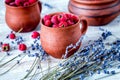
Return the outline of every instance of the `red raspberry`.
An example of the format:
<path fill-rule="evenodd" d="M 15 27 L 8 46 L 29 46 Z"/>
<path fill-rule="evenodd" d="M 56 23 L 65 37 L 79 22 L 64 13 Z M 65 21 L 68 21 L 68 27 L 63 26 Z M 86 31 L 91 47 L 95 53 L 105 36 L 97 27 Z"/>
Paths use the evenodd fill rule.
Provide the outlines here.
<path fill-rule="evenodd" d="M 29 0 L 22 0 L 22 2 L 29 2 Z"/>
<path fill-rule="evenodd" d="M 52 15 L 51 21 L 52 23 L 56 24 L 60 23 L 59 22 L 57 17 L 59 16 L 55 15 L 53 17 Z"/>
<path fill-rule="evenodd" d="M 22 0 L 20 1 L 24 4 L 26 2 L 30 3 L 29 2 L 29 0 Z"/>
<path fill-rule="evenodd" d="M 68 26 L 67 22 L 63 21 L 59 23 L 59 27 L 67 27 Z"/>
<path fill-rule="evenodd" d="M 53 24 L 52 28 L 53 27 L 54 28 L 58 28 L 60 26 L 57 24 Z"/>
<path fill-rule="evenodd" d="M 49 15 L 45 15 L 43 19 L 45 23 L 46 20 L 51 20 L 51 16 Z"/>
<path fill-rule="evenodd" d="M 9 44 L 6 43 L 2 45 L 2 50 L 7 52 L 8 50 L 9 52 L 10 48 Z"/>
<path fill-rule="evenodd" d="M 37 1 L 38 0 L 29 0 L 30 5 L 31 4 Z"/>
<path fill-rule="evenodd" d="M 67 21 L 68 26 L 70 26 L 74 24 L 75 23 L 70 20 Z"/>
<path fill-rule="evenodd" d="M 15 2 L 12 2 L 8 5 L 12 6 L 16 6 Z"/>
<path fill-rule="evenodd" d="M 75 23 L 79 22 L 78 21 L 78 17 L 73 15 L 72 17 L 71 15 L 71 20 Z"/>
<path fill-rule="evenodd" d="M 9 36 L 10 39 L 15 39 L 16 37 L 17 36 L 13 33 L 12 32 Z"/>
<path fill-rule="evenodd" d="M 24 7 L 29 6 L 29 2 L 25 2 L 23 5 Z"/>
<path fill-rule="evenodd" d="M 47 26 L 50 27 L 52 24 L 53 23 L 49 20 L 47 20 L 43 23 Z"/>
<path fill-rule="evenodd" d="M 31 36 L 33 39 L 38 38 L 40 35 L 38 32 L 34 31 Z"/>
<path fill-rule="evenodd" d="M 21 0 L 15 0 L 15 4 L 18 6 L 22 6 L 23 5 L 23 1 Z"/>
<path fill-rule="evenodd" d="M 27 47 L 25 44 L 19 44 L 19 50 L 24 51 L 28 48 Z"/>
<path fill-rule="evenodd" d="M 58 17 L 59 22 L 64 21 L 68 20 L 67 19 L 67 16 L 66 18 L 65 14 L 59 14 Z"/>
<path fill-rule="evenodd" d="M 69 19 L 69 15 L 67 14 L 63 14 L 63 15 L 66 19 L 67 21 Z"/>
<path fill-rule="evenodd" d="M 71 14 L 65 14 L 68 19 L 71 19 Z"/>
<path fill-rule="evenodd" d="M 5 0 L 5 3 L 9 4 L 10 3 L 15 1 L 13 0 Z"/>

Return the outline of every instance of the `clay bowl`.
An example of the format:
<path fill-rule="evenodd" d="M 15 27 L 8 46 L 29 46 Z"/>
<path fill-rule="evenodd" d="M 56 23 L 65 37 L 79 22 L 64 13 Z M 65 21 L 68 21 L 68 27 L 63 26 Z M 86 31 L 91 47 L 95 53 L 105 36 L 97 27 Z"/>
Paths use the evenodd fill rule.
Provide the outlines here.
<path fill-rule="evenodd" d="M 28 32 L 34 30 L 36 28 L 40 21 L 40 17 L 41 7 L 41 3 L 38 1 L 26 7 L 19 7 L 11 6 L 5 3 L 6 8 L 5 17 L 6 22 L 9 28 L 11 28 L 13 31 L 18 32 L 18 31 L 23 32 Z"/>
<path fill-rule="evenodd" d="M 56 58 L 62 58 L 62 57 L 65 53 L 66 47 L 71 44 L 75 44 L 80 38 L 84 33 L 85 35 L 88 25 L 87 27 L 87 23 L 86 20 L 83 20 L 77 16 L 79 19 L 79 21 L 75 24 L 71 26 L 59 28 L 56 28 L 48 27 L 44 25 L 42 19 L 41 22 L 41 44 L 44 50 L 50 55 Z M 76 52 L 80 46 L 80 44 L 76 49 L 72 49 L 71 52 L 70 50 L 67 56 L 68 57 L 75 53 Z M 53 15 L 62 13 L 63 12 L 59 12 L 50 14 L 48 15 Z M 82 23 L 82 28 L 80 28 L 80 23 Z"/>
<path fill-rule="evenodd" d="M 120 13 L 120 0 L 70 0 L 68 6 L 69 11 L 74 14 L 81 16 L 84 16 L 88 23 L 88 25 L 94 26 L 98 26 L 105 25 L 109 23 L 117 17 Z"/>

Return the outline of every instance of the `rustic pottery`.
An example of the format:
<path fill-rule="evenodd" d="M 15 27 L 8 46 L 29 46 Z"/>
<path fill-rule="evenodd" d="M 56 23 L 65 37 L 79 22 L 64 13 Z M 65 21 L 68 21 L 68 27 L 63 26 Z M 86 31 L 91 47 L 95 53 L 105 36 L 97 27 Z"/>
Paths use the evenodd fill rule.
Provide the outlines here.
<path fill-rule="evenodd" d="M 5 3 L 6 9 L 5 17 L 7 25 L 14 31 L 19 32 L 17 31 L 24 32 L 28 32 L 34 30 L 36 28 L 40 21 L 40 17 L 41 7 L 41 3 L 38 1 L 26 7 L 22 7 L 22 6 L 19 7 L 11 6 Z"/>
<path fill-rule="evenodd" d="M 88 25 L 87 27 L 87 23 L 86 20 L 82 19 L 81 19 L 77 16 L 79 19 L 79 21 L 75 24 L 71 26 L 59 28 L 56 28 L 48 27 L 44 25 L 42 19 L 41 22 L 41 44 L 44 50 L 50 55 L 56 58 L 62 58 L 62 57 L 65 53 L 66 47 L 71 44 L 75 44 L 80 38 L 84 33 L 85 35 Z M 68 53 L 67 57 L 71 56 L 75 51 L 77 51 L 80 46 L 80 44 L 78 48 L 77 46 L 77 48 L 72 50 Z M 59 12 L 57 13 L 49 14 L 52 15 L 59 14 L 63 12 Z M 80 28 L 80 23 L 82 23 L 82 28 Z"/>
<path fill-rule="evenodd" d="M 103 25 L 107 24 L 117 17 L 120 13 L 120 0 L 70 0 L 68 6 L 69 11 L 74 14 L 81 16 L 84 16 L 88 23 L 88 25 L 97 26 Z"/>

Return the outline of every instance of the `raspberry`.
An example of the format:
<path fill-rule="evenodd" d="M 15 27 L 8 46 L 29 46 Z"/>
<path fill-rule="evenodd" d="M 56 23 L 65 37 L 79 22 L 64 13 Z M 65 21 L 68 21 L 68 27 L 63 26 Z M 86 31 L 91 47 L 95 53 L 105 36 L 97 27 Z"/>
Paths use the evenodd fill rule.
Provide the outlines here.
<path fill-rule="evenodd" d="M 34 31 L 31 36 L 33 39 L 38 38 L 40 35 L 38 32 Z"/>
<path fill-rule="evenodd" d="M 37 1 L 38 0 L 29 0 L 30 5 L 31 4 Z"/>
<path fill-rule="evenodd" d="M 51 20 L 51 16 L 49 15 L 45 15 L 43 19 L 45 23 L 46 20 Z"/>
<path fill-rule="evenodd" d="M 15 4 L 18 6 L 28 6 L 29 4 L 29 0 L 15 0 Z"/>
<path fill-rule="evenodd" d="M 75 23 L 70 20 L 67 21 L 68 26 L 70 26 L 74 24 Z"/>
<path fill-rule="evenodd" d="M 71 14 L 65 14 L 68 19 L 71 19 Z"/>
<path fill-rule="evenodd" d="M 23 5 L 24 7 L 29 6 L 29 2 L 25 2 Z"/>
<path fill-rule="evenodd" d="M 19 50 L 24 51 L 28 48 L 27 47 L 25 44 L 19 44 Z"/>
<path fill-rule="evenodd" d="M 2 50 L 7 52 L 8 50 L 9 52 L 10 48 L 9 44 L 6 43 L 2 45 Z"/>
<path fill-rule="evenodd" d="M 58 28 L 59 27 L 58 24 L 53 24 L 52 28 L 53 27 L 54 28 Z"/>
<path fill-rule="evenodd" d="M 22 0 L 15 0 L 15 4 L 18 6 L 22 6 L 23 4 Z"/>
<path fill-rule="evenodd" d="M 10 4 L 12 2 L 14 2 L 14 0 L 5 0 L 5 3 Z"/>
<path fill-rule="evenodd" d="M 71 15 L 71 20 L 75 23 L 79 22 L 78 21 L 78 17 L 73 15 L 72 17 Z"/>
<path fill-rule="evenodd" d="M 53 17 L 52 15 L 51 21 L 52 23 L 56 24 L 60 23 L 59 22 L 57 17 L 59 16 L 55 15 Z"/>
<path fill-rule="evenodd" d="M 12 2 L 8 5 L 12 6 L 16 6 L 15 2 Z"/>
<path fill-rule="evenodd" d="M 13 33 L 12 32 L 9 36 L 10 39 L 15 39 L 16 37 L 17 36 Z"/>
<path fill-rule="evenodd" d="M 29 0 L 22 0 L 22 2 L 29 2 Z"/>
<path fill-rule="evenodd" d="M 68 26 L 67 22 L 63 21 L 59 23 L 59 27 L 67 27 Z"/>
<path fill-rule="evenodd" d="M 47 26 L 50 27 L 52 24 L 53 23 L 49 20 L 47 20 L 43 23 Z"/>
<path fill-rule="evenodd" d="M 58 17 L 59 22 L 64 21 L 68 20 L 67 19 L 67 16 L 66 18 L 65 14 L 59 14 Z"/>
<path fill-rule="evenodd" d="M 66 19 L 67 21 L 69 19 L 69 15 L 71 14 L 63 14 L 63 15 Z"/>

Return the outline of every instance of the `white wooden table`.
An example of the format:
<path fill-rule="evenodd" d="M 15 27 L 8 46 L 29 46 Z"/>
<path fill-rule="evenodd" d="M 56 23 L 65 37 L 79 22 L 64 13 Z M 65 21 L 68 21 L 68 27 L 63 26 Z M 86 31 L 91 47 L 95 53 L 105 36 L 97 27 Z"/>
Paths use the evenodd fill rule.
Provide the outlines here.
<path fill-rule="evenodd" d="M 117 18 L 107 25 L 103 26 L 98 26 L 98 27 L 94 26 L 89 26 L 88 30 L 87 31 L 86 36 L 83 42 L 83 46 L 88 40 L 92 39 L 91 40 L 97 39 L 100 35 L 101 31 L 99 31 L 99 27 L 109 30 L 115 35 L 120 38 L 120 16 L 117 17 Z M 0 80 L 20 80 L 22 76 L 23 77 L 26 73 L 26 71 L 28 68 L 32 63 L 34 59 L 34 58 L 25 57 L 24 61 L 23 59 L 21 63 L 21 64 L 16 66 L 16 67 L 6 74 L 2 76 L 0 76 Z M 40 15 L 45 16 L 43 15 L 50 13 L 55 12 L 59 11 L 57 12 L 63 11 L 68 12 L 67 7 L 68 2 L 69 0 L 41 0 L 44 5 L 43 4 L 42 10 L 42 14 Z M 5 8 L 4 3 L 3 1 L 5 0 L 1 0 L 0 5 L 0 41 L 4 42 L 8 42 L 9 44 L 10 40 L 6 39 L 5 40 L 7 34 L 9 34 L 11 30 L 7 25 L 5 22 Z M 29 47 L 32 42 L 33 41 L 30 36 L 32 32 L 28 32 L 30 33 L 18 33 L 17 36 L 24 36 L 22 37 L 26 40 L 25 42 Z M 116 74 L 116 75 L 106 78 L 100 80 L 120 80 L 120 74 Z M 106 76 L 103 74 L 96 74 L 91 77 L 86 78 L 86 80 L 94 80 L 102 76 Z M 8 57 L 3 61 L 7 61 L 8 60 L 13 56 L 17 55 L 17 53 L 22 53 L 18 50 L 14 50 L 10 52 L 14 55 Z M 53 65 L 57 64 L 60 60 L 55 59 L 51 57 L 50 59 L 51 63 L 49 64 Z M 12 65 L 15 61 L 11 62 L 8 66 L 3 67 L 5 68 L 0 68 L 0 72 L 2 72 L 2 70 L 6 69 Z M 47 68 L 46 65 L 48 64 L 46 64 L 47 62 L 46 61 L 42 62 L 42 64 L 43 68 Z M 5 55 L 4 52 L 0 52 L 0 59 Z M 51 7 L 45 6 L 45 2 L 46 3 L 51 5 Z M 36 31 L 40 31 L 39 25 L 35 30 Z M 36 79 L 38 78 L 34 79 L 32 80 L 38 80 Z M 120 71 L 120 70 L 116 70 L 119 71 Z M 30 79 L 25 79 L 28 80 Z"/>

